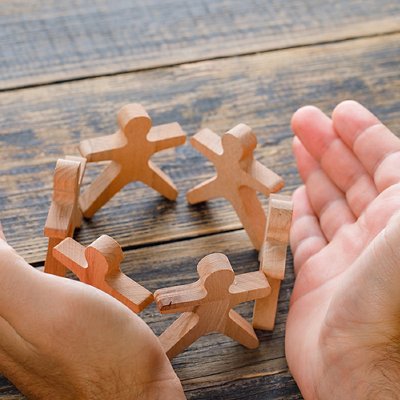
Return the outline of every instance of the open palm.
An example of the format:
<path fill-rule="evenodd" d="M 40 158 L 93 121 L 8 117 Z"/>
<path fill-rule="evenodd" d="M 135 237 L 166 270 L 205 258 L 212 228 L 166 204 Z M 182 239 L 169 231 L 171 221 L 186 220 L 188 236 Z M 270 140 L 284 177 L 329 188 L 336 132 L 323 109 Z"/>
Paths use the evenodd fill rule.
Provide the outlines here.
<path fill-rule="evenodd" d="M 301 177 L 304 183 L 294 194 L 294 216 L 291 234 L 291 245 L 294 256 L 296 278 L 287 325 L 286 350 L 289 366 L 303 394 L 306 399 L 398 399 L 400 377 L 400 217 L 393 217 L 400 208 L 400 140 L 394 135 L 371 113 L 355 101 L 347 101 L 338 105 L 330 118 L 314 107 L 308 106 L 297 111 L 291 120 L 295 136 L 293 148 Z"/>

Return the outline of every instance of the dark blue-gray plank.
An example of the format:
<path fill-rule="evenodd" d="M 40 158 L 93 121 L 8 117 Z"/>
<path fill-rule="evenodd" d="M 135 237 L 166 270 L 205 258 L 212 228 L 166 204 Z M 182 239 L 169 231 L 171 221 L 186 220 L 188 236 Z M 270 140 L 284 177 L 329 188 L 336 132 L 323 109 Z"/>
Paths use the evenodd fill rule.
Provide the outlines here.
<path fill-rule="evenodd" d="M 289 252 L 285 279 L 282 284 L 279 298 L 276 325 L 273 332 L 257 331 L 261 346 L 253 350 L 247 349 L 223 335 L 215 334 L 203 337 L 174 359 L 173 366 L 182 382 L 187 397 L 192 400 L 215 399 L 233 400 L 242 399 L 256 400 L 261 399 L 302 399 L 299 391 L 288 370 L 284 348 L 285 324 L 289 308 L 289 301 L 294 279 L 292 258 Z M 202 257 L 213 252 L 220 252 L 227 255 L 236 274 L 258 270 L 258 253 L 252 249 L 244 231 L 239 231 L 226 233 L 126 251 L 124 260 L 121 267 L 126 274 L 152 291 L 165 287 L 190 283 L 198 279 L 196 265 Z M 160 334 L 178 317 L 174 314 L 160 315 L 153 303 L 140 314 L 156 335 Z M 19 393 L 5 380 L 0 377 L 0 399 L 11 400 L 6 395 Z M 252 316 L 253 302 L 246 302 L 235 308 L 243 317 L 250 321 Z"/>
<path fill-rule="evenodd" d="M 0 94 L 0 218 L 10 242 L 31 262 L 43 262 L 46 251 L 46 240 L 43 235 L 43 228 L 51 197 L 52 176 L 56 158 L 75 152 L 80 139 L 112 133 L 116 127 L 115 115 L 119 107 L 131 101 L 142 102 L 157 124 L 178 120 L 190 136 L 203 126 L 221 133 L 242 121 L 253 127 L 259 141 L 255 157 L 284 177 L 289 191 L 300 184 L 291 151 L 290 117 L 301 104 L 314 103 L 329 113 L 340 100 L 355 98 L 369 107 L 396 132 L 400 132 L 400 35 L 357 40 L 333 44 L 204 62 L 136 73 L 33 88 Z M 213 167 L 188 144 L 157 157 L 157 162 L 175 181 L 180 192 L 177 202 L 168 202 L 155 192 L 142 185 L 132 184 L 122 190 L 90 221 L 86 221 L 76 238 L 86 245 L 102 234 L 109 234 L 125 247 L 175 240 L 240 228 L 240 224 L 232 208 L 226 201 L 216 200 L 197 206 L 188 206 L 185 197 L 187 189 L 213 175 Z M 85 183 L 94 177 L 97 168 L 90 163 Z"/>
<path fill-rule="evenodd" d="M 108 0 L 72 0 L 68 1 L 48 0 L 37 1 L 21 0 L 17 2 L 2 2 L 0 9 L 0 89 L 106 74 L 113 74 L 121 72 L 211 58 L 265 51 L 280 48 L 391 32 L 400 30 L 400 2 L 391 0 L 325 0 L 269 0 L 201 0 L 197 1 L 175 0 L 120 1 Z"/>

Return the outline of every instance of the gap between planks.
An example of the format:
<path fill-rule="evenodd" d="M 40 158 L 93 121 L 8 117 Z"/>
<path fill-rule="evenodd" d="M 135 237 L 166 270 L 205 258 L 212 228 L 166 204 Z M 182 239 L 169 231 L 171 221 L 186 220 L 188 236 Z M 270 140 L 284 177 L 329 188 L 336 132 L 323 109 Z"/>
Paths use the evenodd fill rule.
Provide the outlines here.
<path fill-rule="evenodd" d="M 11 92 L 21 90 L 41 87 L 62 84 L 71 82 L 89 80 L 98 78 L 132 74 L 160 69 L 164 69 L 199 63 L 200 62 L 213 61 L 262 54 L 272 53 L 297 49 L 321 46 L 327 46 L 346 42 L 370 39 L 387 36 L 393 36 L 400 34 L 400 30 L 389 30 L 389 31 L 357 36 L 351 36 L 343 38 L 306 43 L 295 45 L 284 46 L 263 50 L 258 50 L 247 52 L 235 53 L 231 53 L 219 56 L 207 57 L 200 57 L 196 59 L 183 61 L 179 62 L 163 63 L 154 64 L 147 67 L 135 68 L 129 69 L 90 75 L 90 74 L 73 77 L 65 79 L 57 79 L 39 82 L 37 83 L 23 85 L 17 85 L 10 87 L 0 88 L 0 93 Z"/>

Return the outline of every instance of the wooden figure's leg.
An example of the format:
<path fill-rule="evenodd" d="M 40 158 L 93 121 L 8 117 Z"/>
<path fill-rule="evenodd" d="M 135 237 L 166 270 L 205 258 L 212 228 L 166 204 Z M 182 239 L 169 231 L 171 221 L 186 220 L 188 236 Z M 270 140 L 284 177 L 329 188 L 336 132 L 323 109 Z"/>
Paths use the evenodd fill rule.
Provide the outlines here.
<path fill-rule="evenodd" d="M 143 183 L 152 188 L 163 196 L 170 200 L 175 200 L 178 195 L 178 191 L 176 187 L 169 176 L 167 175 L 158 167 L 151 161 L 149 161 L 148 166 L 150 171 L 139 178 Z"/>
<path fill-rule="evenodd" d="M 256 300 L 255 303 L 253 317 L 253 327 L 257 329 L 270 330 L 272 331 L 274 328 L 276 316 L 279 293 L 281 284 L 281 280 L 278 279 L 268 278 L 270 285 L 272 290 L 270 295 L 264 298 Z"/>
<path fill-rule="evenodd" d="M 55 238 L 49 238 L 47 254 L 45 262 L 44 271 L 44 272 L 59 276 L 65 277 L 66 273 L 66 269 L 64 265 L 56 259 L 53 255 L 53 248 L 59 244 L 63 239 Z"/>
<path fill-rule="evenodd" d="M 74 212 L 74 219 L 73 224 L 74 228 L 80 228 L 82 223 L 82 220 L 83 216 L 81 211 L 78 205 Z"/>
<path fill-rule="evenodd" d="M 230 310 L 229 314 L 223 333 L 244 346 L 251 349 L 257 348 L 259 345 L 259 341 L 250 323 L 233 310 Z"/>
<path fill-rule="evenodd" d="M 213 177 L 198 185 L 193 188 L 187 192 L 187 201 L 191 204 L 195 204 L 199 203 L 215 198 L 220 197 L 221 192 L 216 177 Z"/>
<path fill-rule="evenodd" d="M 169 359 L 171 359 L 182 352 L 204 334 L 198 327 L 199 319 L 197 314 L 190 312 L 184 313 L 160 335 L 159 339 Z"/>
<path fill-rule="evenodd" d="M 119 164 L 113 161 L 90 185 L 80 197 L 80 207 L 84 216 L 90 218 L 102 207 L 117 193 L 125 186 L 126 182 L 121 177 L 120 172 L 121 168 Z"/>
<path fill-rule="evenodd" d="M 242 187 L 239 191 L 239 198 L 231 200 L 232 204 L 239 218 L 255 249 L 260 250 L 263 243 L 266 223 L 266 216 L 260 201 L 257 196 L 256 192 L 254 190 L 247 187 Z"/>

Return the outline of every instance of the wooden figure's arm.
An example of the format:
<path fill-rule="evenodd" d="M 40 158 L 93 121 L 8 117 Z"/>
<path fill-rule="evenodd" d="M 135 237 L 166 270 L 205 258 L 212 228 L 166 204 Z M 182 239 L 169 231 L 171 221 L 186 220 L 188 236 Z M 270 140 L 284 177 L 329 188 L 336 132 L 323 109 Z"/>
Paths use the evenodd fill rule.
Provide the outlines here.
<path fill-rule="evenodd" d="M 281 177 L 271 170 L 263 165 L 259 162 L 257 160 L 253 160 L 250 166 L 248 171 L 248 175 L 244 176 L 244 184 L 263 194 L 267 196 L 282 189 L 284 185 L 284 181 Z"/>
<path fill-rule="evenodd" d="M 201 130 L 190 139 L 191 145 L 208 159 L 214 163 L 221 154 L 222 156 L 223 150 L 220 136 L 215 133 L 209 129 L 207 128 Z"/>
<path fill-rule="evenodd" d="M 113 159 L 114 154 L 118 149 L 122 148 L 127 144 L 127 140 L 124 134 L 120 130 L 114 134 L 90 139 L 83 140 L 79 145 L 79 150 L 82 156 L 86 158 L 88 162 L 93 162 L 104 161 Z"/>
<path fill-rule="evenodd" d="M 117 299 L 137 313 L 141 311 L 154 301 L 153 294 L 148 290 L 144 287 L 121 272 L 116 273 L 105 277 L 105 281 L 113 290 L 112 296 Z"/>
<path fill-rule="evenodd" d="M 156 126 L 151 128 L 146 138 L 155 145 L 155 152 L 157 152 L 170 148 L 179 146 L 185 143 L 186 139 L 186 133 L 182 129 L 179 123 L 175 122 Z"/>
<path fill-rule="evenodd" d="M 167 288 L 160 289 L 155 292 L 154 296 L 157 306 L 162 314 L 175 313 L 180 312 L 191 311 L 194 307 L 198 305 L 206 298 L 207 294 L 200 281 L 198 281 L 191 284 Z"/>
<path fill-rule="evenodd" d="M 87 268 L 87 263 L 85 255 L 85 247 L 80 244 L 71 238 L 67 238 L 53 248 L 53 254 L 54 258 L 64 265 L 68 269 L 74 273 L 81 281 L 84 281 L 84 275 Z"/>
<path fill-rule="evenodd" d="M 235 281 L 230 287 L 229 291 L 231 295 L 231 302 L 232 306 L 245 302 L 268 296 L 271 292 L 271 288 L 265 275 L 262 271 L 257 271 L 238 275 L 236 276 Z"/>

